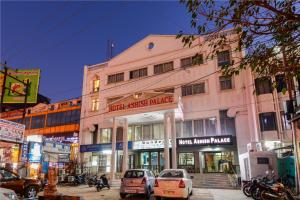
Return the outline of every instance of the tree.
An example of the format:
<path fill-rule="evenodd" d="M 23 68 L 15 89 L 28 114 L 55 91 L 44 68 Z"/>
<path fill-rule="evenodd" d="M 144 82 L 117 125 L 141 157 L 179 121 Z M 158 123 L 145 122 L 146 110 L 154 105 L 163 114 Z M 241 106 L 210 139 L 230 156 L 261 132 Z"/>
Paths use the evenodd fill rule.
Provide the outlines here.
<path fill-rule="evenodd" d="M 291 80 L 292 77 L 300 76 L 300 0 L 230 0 L 226 1 L 208 0 L 180 0 L 181 3 L 185 5 L 188 11 L 191 15 L 190 23 L 192 28 L 196 29 L 199 35 L 211 35 L 213 39 L 208 41 L 212 49 L 208 54 L 206 59 L 216 56 L 217 52 L 226 45 L 235 44 L 235 48 L 231 51 L 240 51 L 245 50 L 246 55 L 237 62 L 233 61 L 222 67 L 222 72 L 227 75 L 237 74 L 243 69 L 250 67 L 252 71 L 261 76 L 271 76 L 279 73 L 284 74 L 287 80 Z M 186 35 L 181 31 L 176 37 L 182 38 L 182 42 L 186 45 L 191 45 L 197 35 Z M 226 34 L 222 34 L 227 29 L 234 31 L 238 36 L 234 40 L 226 38 Z"/>

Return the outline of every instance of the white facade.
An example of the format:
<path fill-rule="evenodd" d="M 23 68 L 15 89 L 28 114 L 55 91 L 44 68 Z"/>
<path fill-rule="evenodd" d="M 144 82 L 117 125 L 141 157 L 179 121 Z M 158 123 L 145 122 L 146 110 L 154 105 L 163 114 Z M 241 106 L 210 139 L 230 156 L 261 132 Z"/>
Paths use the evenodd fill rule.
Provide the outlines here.
<path fill-rule="evenodd" d="M 175 35 L 149 35 L 107 62 L 84 67 L 84 72 L 80 129 L 80 144 L 85 146 L 81 156 L 81 161 L 84 165 L 93 167 L 102 162 L 107 162 L 104 171 L 109 172 L 114 176 L 118 166 L 118 148 L 117 135 L 118 127 L 121 127 L 123 150 L 120 154 L 125 155 L 131 154 L 136 149 L 129 149 L 127 141 L 133 136 L 127 134 L 138 133 L 142 129 L 143 134 L 133 141 L 134 146 L 140 145 L 143 140 L 147 140 L 148 147 L 152 143 L 163 143 L 154 148 L 160 148 L 163 154 L 152 153 L 149 147 L 149 154 L 140 154 L 135 157 L 136 162 L 157 162 L 156 158 L 164 161 L 157 161 L 166 168 L 171 167 L 176 168 L 181 160 L 178 152 L 194 152 L 194 158 L 190 158 L 192 164 L 200 168 L 199 172 L 215 169 L 214 163 L 209 170 L 206 166 L 211 156 L 204 152 L 220 152 L 221 157 L 225 151 L 233 152 L 233 165 L 239 165 L 238 156 L 247 152 L 247 143 L 257 141 L 283 141 L 288 142 L 291 134 L 283 129 L 280 113 L 282 103 L 287 97 L 276 91 L 261 95 L 254 95 L 254 77 L 248 69 L 231 78 L 231 83 L 222 80 L 217 58 L 205 60 L 202 64 L 198 64 L 188 67 L 182 67 L 182 59 L 193 56 L 197 53 L 206 58 L 210 50 L 202 37 L 195 40 L 191 47 L 183 47 L 181 40 L 177 39 Z M 195 145 L 179 147 L 176 143 L 177 138 L 226 136 L 231 134 L 233 142 L 228 146 L 220 144 Z M 277 130 L 261 132 L 259 114 L 263 112 L 275 112 L 277 124 Z M 223 119 L 224 111 L 229 120 L 234 118 L 235 133 L 227 133 Z M 232 47 L 225 47 L 222 51 L 229 50 L 230 60 L 236 62 L 242 56 L 242 52 L 234 52 Z M 122 172 L 126 169 L 131 161 L 127 159 L 122 159 Z M 102 160 L 103 156 L 97 153 L 103 151 L 106 156 L 106 161 Z M 159 73 L 162 68 L 171 70 L 164 73 Z M 157 123 L 162 124 L 164 128 L 157 129 Z M 184 89 L 182 85 L 196 85 Z M 99 145 L 100 143 L 111 144 L 106 147 Z M 164 89 L 174 88 L 174 92 L 170 90 L 163 92 Z M 148 138 L 148 127 L 152 136 Z M 163 67 L 157 65 L 169 62 Z M 123 80 L 120 73 L 124 73 Z M 111 136 L 107 141 L 107 134 Z M 186 94 L 192 94 L 184 96 L 182 91 Z M 198 44 L 203 44 L 201 48 Z M 163 130 L 163 134 L 158 130 Z"/>

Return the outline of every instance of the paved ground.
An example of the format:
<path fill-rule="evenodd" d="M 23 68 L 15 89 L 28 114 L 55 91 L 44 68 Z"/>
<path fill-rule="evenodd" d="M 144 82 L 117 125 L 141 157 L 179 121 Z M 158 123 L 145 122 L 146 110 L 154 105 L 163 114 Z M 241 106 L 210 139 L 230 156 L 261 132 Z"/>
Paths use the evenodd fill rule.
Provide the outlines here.
<path fill-rule="evenodd" d="M 116 187 L 112 187 L 109 191 L 108 189 L 104 189 L 98 193 L 94 187 L 82 186 L 75 187 L 71 186 L 64 186 L 62 187 L 58 187 L 58 191 L 66 195 L 78 195 L 84 198 L 84 200 L 120 200 L 119 193 L 119 189 Z M 194 188 L 193 190 L 193 194 L 190 199 L 193 200 L 249 200 L 252 198 L 246 198 L 240 190 L 217 189 L 206 189 Z M 143 200 L 144 198 L 140 196 L 130 196 L 126 198 L 128 199 L 126 200 Z M 151 196 L 151 200 L 153 200 L 156 198 L 152 197 Z"/>

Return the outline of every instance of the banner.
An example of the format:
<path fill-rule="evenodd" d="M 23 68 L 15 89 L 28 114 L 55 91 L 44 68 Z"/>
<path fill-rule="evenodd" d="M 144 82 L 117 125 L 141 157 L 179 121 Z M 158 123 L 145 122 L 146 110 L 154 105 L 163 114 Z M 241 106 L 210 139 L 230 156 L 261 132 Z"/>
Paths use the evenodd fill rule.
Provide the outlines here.
<path fill-rule="evenodd" d="M 0 119 L 0 140 L 11 142 L 22 143 L 25 130 L 25 125 L 2 119 Z"/>
<path fill-rule="evenodd" d="M 24 103 L 25 100 L 26 86 L 22 83 L 20 81 L 27 82 L 28 79 L 29 81 L 29 86 L 27 96 L 27 103 L 36 103 L 37 101 L 38 90 L 39 84 L 40 73 L 40 69 L 20 70 L 16 70 L 8 69 L 5 83 L 5 87 L 10 89 L 5 89 L 5 93 L 3 99 L 3 103 Z M 14 78 L 16 78 L 21 81 L 14 80 Z"/>

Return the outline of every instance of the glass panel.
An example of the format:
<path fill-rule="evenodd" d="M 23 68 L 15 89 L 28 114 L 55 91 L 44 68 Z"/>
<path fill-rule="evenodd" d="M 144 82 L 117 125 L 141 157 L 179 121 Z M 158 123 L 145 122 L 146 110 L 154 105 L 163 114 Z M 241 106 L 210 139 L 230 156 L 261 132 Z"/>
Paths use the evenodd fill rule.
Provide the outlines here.
<path fill-rule="evenodd" d="M 182 137 L 181 129 L 182 125 L 182 123 L 180 122 L 176 122 L 176 136 L 178 137 Z"/>
<path fill-rule="evenodd" d="M 179 153 L 178 157 L 179 159 L 179 165 L 185 165 L 183 166 L 189 165 L 193 165 L 195 164 L 194 159 L 194 153 Z"/>
<path fill-rule="evenodd" d="M 161 122 L 160 124 L 153 124 L 153 139 L 162 139 L 164 135 L 164 126 Z"/>
<path fill-rule="evenodd" d="M 203 119 L 199 119 L 201 120 L 194 120 L 194 135 L 197 136 L 204 136 L 204 126 Z"/>
<path fill-rule="evenodd" d="M 151 165 L 154 166 L 158 166 L 158 152 L 151 152 Z"/>
<path fill-rule="evenodd" d="M 149 164 L 149 152 L 141 152 L 140 156 L 141 154 L 141 161 L 140 159 L 142 168 L 145 166 L 148 166 Z"/>
<path fill-rule="evenodd" d="M 207 118 L 209 119 L 205 119 L 205 123 L 206 133 L 207 136 L 211 136 L 216 135 L 216 118 Z"/>
<path fill-rule="evenodd" d="M 143 140 L 148 140 L 152 139 L 151 134 L 151 125 L 143 125 Z"/>
<path fill-rule="evenodd" d="M 135 126 L 135 140 L 138 141 L 142 140 L 142 130 L 141 126 Z"/>
<path fill-rule="evenodd" d="M 192 124 L 192 120 L 188 120 L 190 121 L 184 121 L 183 124 L 183 137 L 188 137 L 193 136 Z"/>

